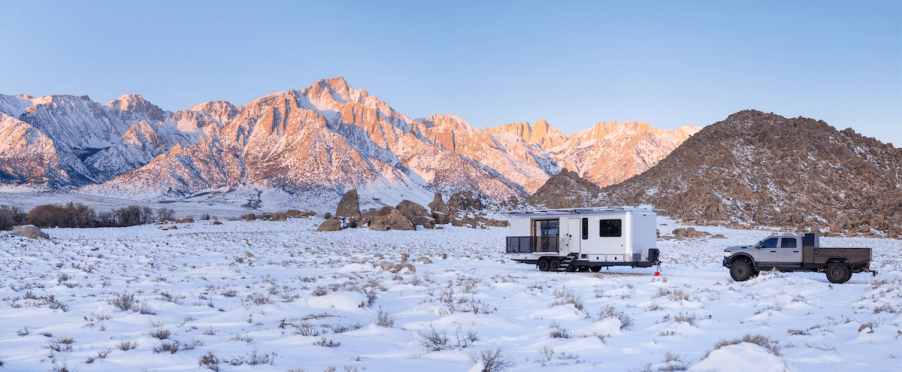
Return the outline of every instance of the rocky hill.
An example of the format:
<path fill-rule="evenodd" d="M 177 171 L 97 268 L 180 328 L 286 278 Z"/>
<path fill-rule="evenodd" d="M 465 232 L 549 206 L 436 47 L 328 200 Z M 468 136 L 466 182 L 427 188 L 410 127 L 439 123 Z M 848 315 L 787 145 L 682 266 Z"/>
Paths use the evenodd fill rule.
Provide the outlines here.
<path fill-rule="evenodd" d="M 646 172 L 615 185 L 603 189 L 597 203 L 604 205 L 628 205 L 651 204 L 673 217 L 702 224 L 756 224 L 802 230 L 817 228 L 836 232 L 869 234 L 873 230 L 882 231 L 894 236 L 902 234 L 902 150 L 847 129 L 840 131 L 822 121 L 806 118 L 787 118 L 771 113 L 749 110 L 730 115 L 726 120 L 707 126 Z"/>

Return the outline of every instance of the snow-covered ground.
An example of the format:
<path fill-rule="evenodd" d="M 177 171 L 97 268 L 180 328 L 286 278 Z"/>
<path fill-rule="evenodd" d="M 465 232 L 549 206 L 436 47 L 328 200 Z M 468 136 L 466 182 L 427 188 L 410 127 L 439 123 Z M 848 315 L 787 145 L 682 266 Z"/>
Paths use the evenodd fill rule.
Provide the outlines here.
<path fill-rule="evenodd" d="M 154 226 L 111 229 L 48 229 L 52 241 L 0 237 L 0 351 L 1 371 L 43 371 L 66 367 L 80 371 L 204 370 L 198 361 L 211 354 L 222 371 L 355 371 L 479 371 L 478 353 L 498 350 L 511 371 L 679 370 L 710 371 L 812 371 L 835 370 L 899 371 L 902 364 L 902 264 L 898 239 L 824 238 L 821 245 L 871 246 L 878 275 L 855 274 L 847 284 L 831 285 L 821 273 L 766 273 L 745 283 L 734 283 L 721 265 L 723 246 L 755 242 L 771 232 L 699 228 L 728 238 L 658 242 L 665 262 L 658 278 L 652 269 L 613 269 L 595 273 L 542 273 L 532 266 L 508 262 L 501 252 L 507 229 L 474 229 L 447 227 L 442 230 L 377 232 L 363 229 L 316 233 L 317 219 L 282 222 L 239 222 L 179 224 L 177 230 L 161 230 Z M 417 271 L 392 273 L 378 268 L 377 253 L 393 264 L 406 252 Z M 662 233 L 680 226 L 659 217 Z M 419 264 L 415 259 L 429 256 L 433 264 Z"/>

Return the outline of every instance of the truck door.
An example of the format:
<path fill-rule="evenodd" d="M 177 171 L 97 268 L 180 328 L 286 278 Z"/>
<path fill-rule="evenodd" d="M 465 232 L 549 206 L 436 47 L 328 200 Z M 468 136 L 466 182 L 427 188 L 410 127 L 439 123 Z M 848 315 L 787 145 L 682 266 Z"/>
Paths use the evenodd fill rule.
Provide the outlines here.
<path fill-rule="evenodd" d="M 778 255 L 779 262 L 784 265 L 800 265 L 802 261 L 802 252 L 801 245 L 798 238 L 790 237 L 783 237 L 781 240 Z"/>
<path fill-rule="evenodd" d="M 776 237 L 767 239 L 761 242 L 756 249 L 755 254 L 755 259 L 759 265 L 770 266 L 779 264 L 778 259 L 779 261 L 778 246 L 779 238 Z"/>
<path fill-rule="evenodd" d="M 582 240 L 580 235 L 581 227 L 581 222 L 579 218 L 569 218 L 568 221 L 568 227 L 569 253 L 580 253 L 580 244 Z"/>

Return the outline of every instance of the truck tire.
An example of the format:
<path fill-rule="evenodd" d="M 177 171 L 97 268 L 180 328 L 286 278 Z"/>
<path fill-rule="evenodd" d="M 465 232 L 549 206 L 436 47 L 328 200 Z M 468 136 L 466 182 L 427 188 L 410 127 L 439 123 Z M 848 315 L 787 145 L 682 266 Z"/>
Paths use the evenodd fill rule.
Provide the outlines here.
<path fill-rule="evenodd" d="M 550 265 L 550 261 L 546 258 L 543 258 L 539 259 L 538 264 L 537 264 L 540 271 L 549 271 Z"/>
<path fill-rule="evenodd" d="M 738 260 L 733 262 L 730 269 L 730 274 L 733 280 L 740 282 L 747 281 L 751 277 L 752 271 L 751 267 L 746 261 L 742 260 Z"/>
<path fill-rule="evenodd" d="M 549 259 L 550 263 L 549 271 L 559 271 L 560 265 L 560 261 L 557 259 Z"/>
<path fill-rule="evenodd" d="M 851 275 L 851 271 L 848 266 L 842 263 L 833 263 L 827 266 L 826 273 L 827 279 L 832 283 L 837 284 L 841 284 L 848 280 Z"/>

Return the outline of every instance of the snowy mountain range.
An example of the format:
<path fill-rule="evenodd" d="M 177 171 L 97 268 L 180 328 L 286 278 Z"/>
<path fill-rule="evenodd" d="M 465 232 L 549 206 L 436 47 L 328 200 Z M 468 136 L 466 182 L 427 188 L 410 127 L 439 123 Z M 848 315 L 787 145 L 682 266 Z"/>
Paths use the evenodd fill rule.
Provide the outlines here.
<path fill-rule="evenodd" d="M 701 128 L 686 126 L 670 132 L 634 122 L 606 122 L 568 136 L 543 121 L 513 124 L 482 130 L 453 115 L 435 115 L 420 119 L 409 118 L 363 90 L 354 89 L 342 77 L 319 81 L 305 89 L 273 93 L 238 108 L 227 102 L 207 102 L 184 111 L 172 112 L 160 109 L 139 95 L 127 95 L 102 105 L 84 96 L 55 95 L 42 97 L 0 95 L 0 183 L 42 189 L 75 190 L 93 194 L 145 199 L 182 198 L 204 193 L 252 188 L 276 190 L 293 195 L 338 195 L 357 187 L 363 199 L 391 205 L 403 199 L 430 201 L 434 192 L 475 191 L 495 200 L 527 197 L 564 166 L 601 187 L 616 183 L 646 171 Z"/>

